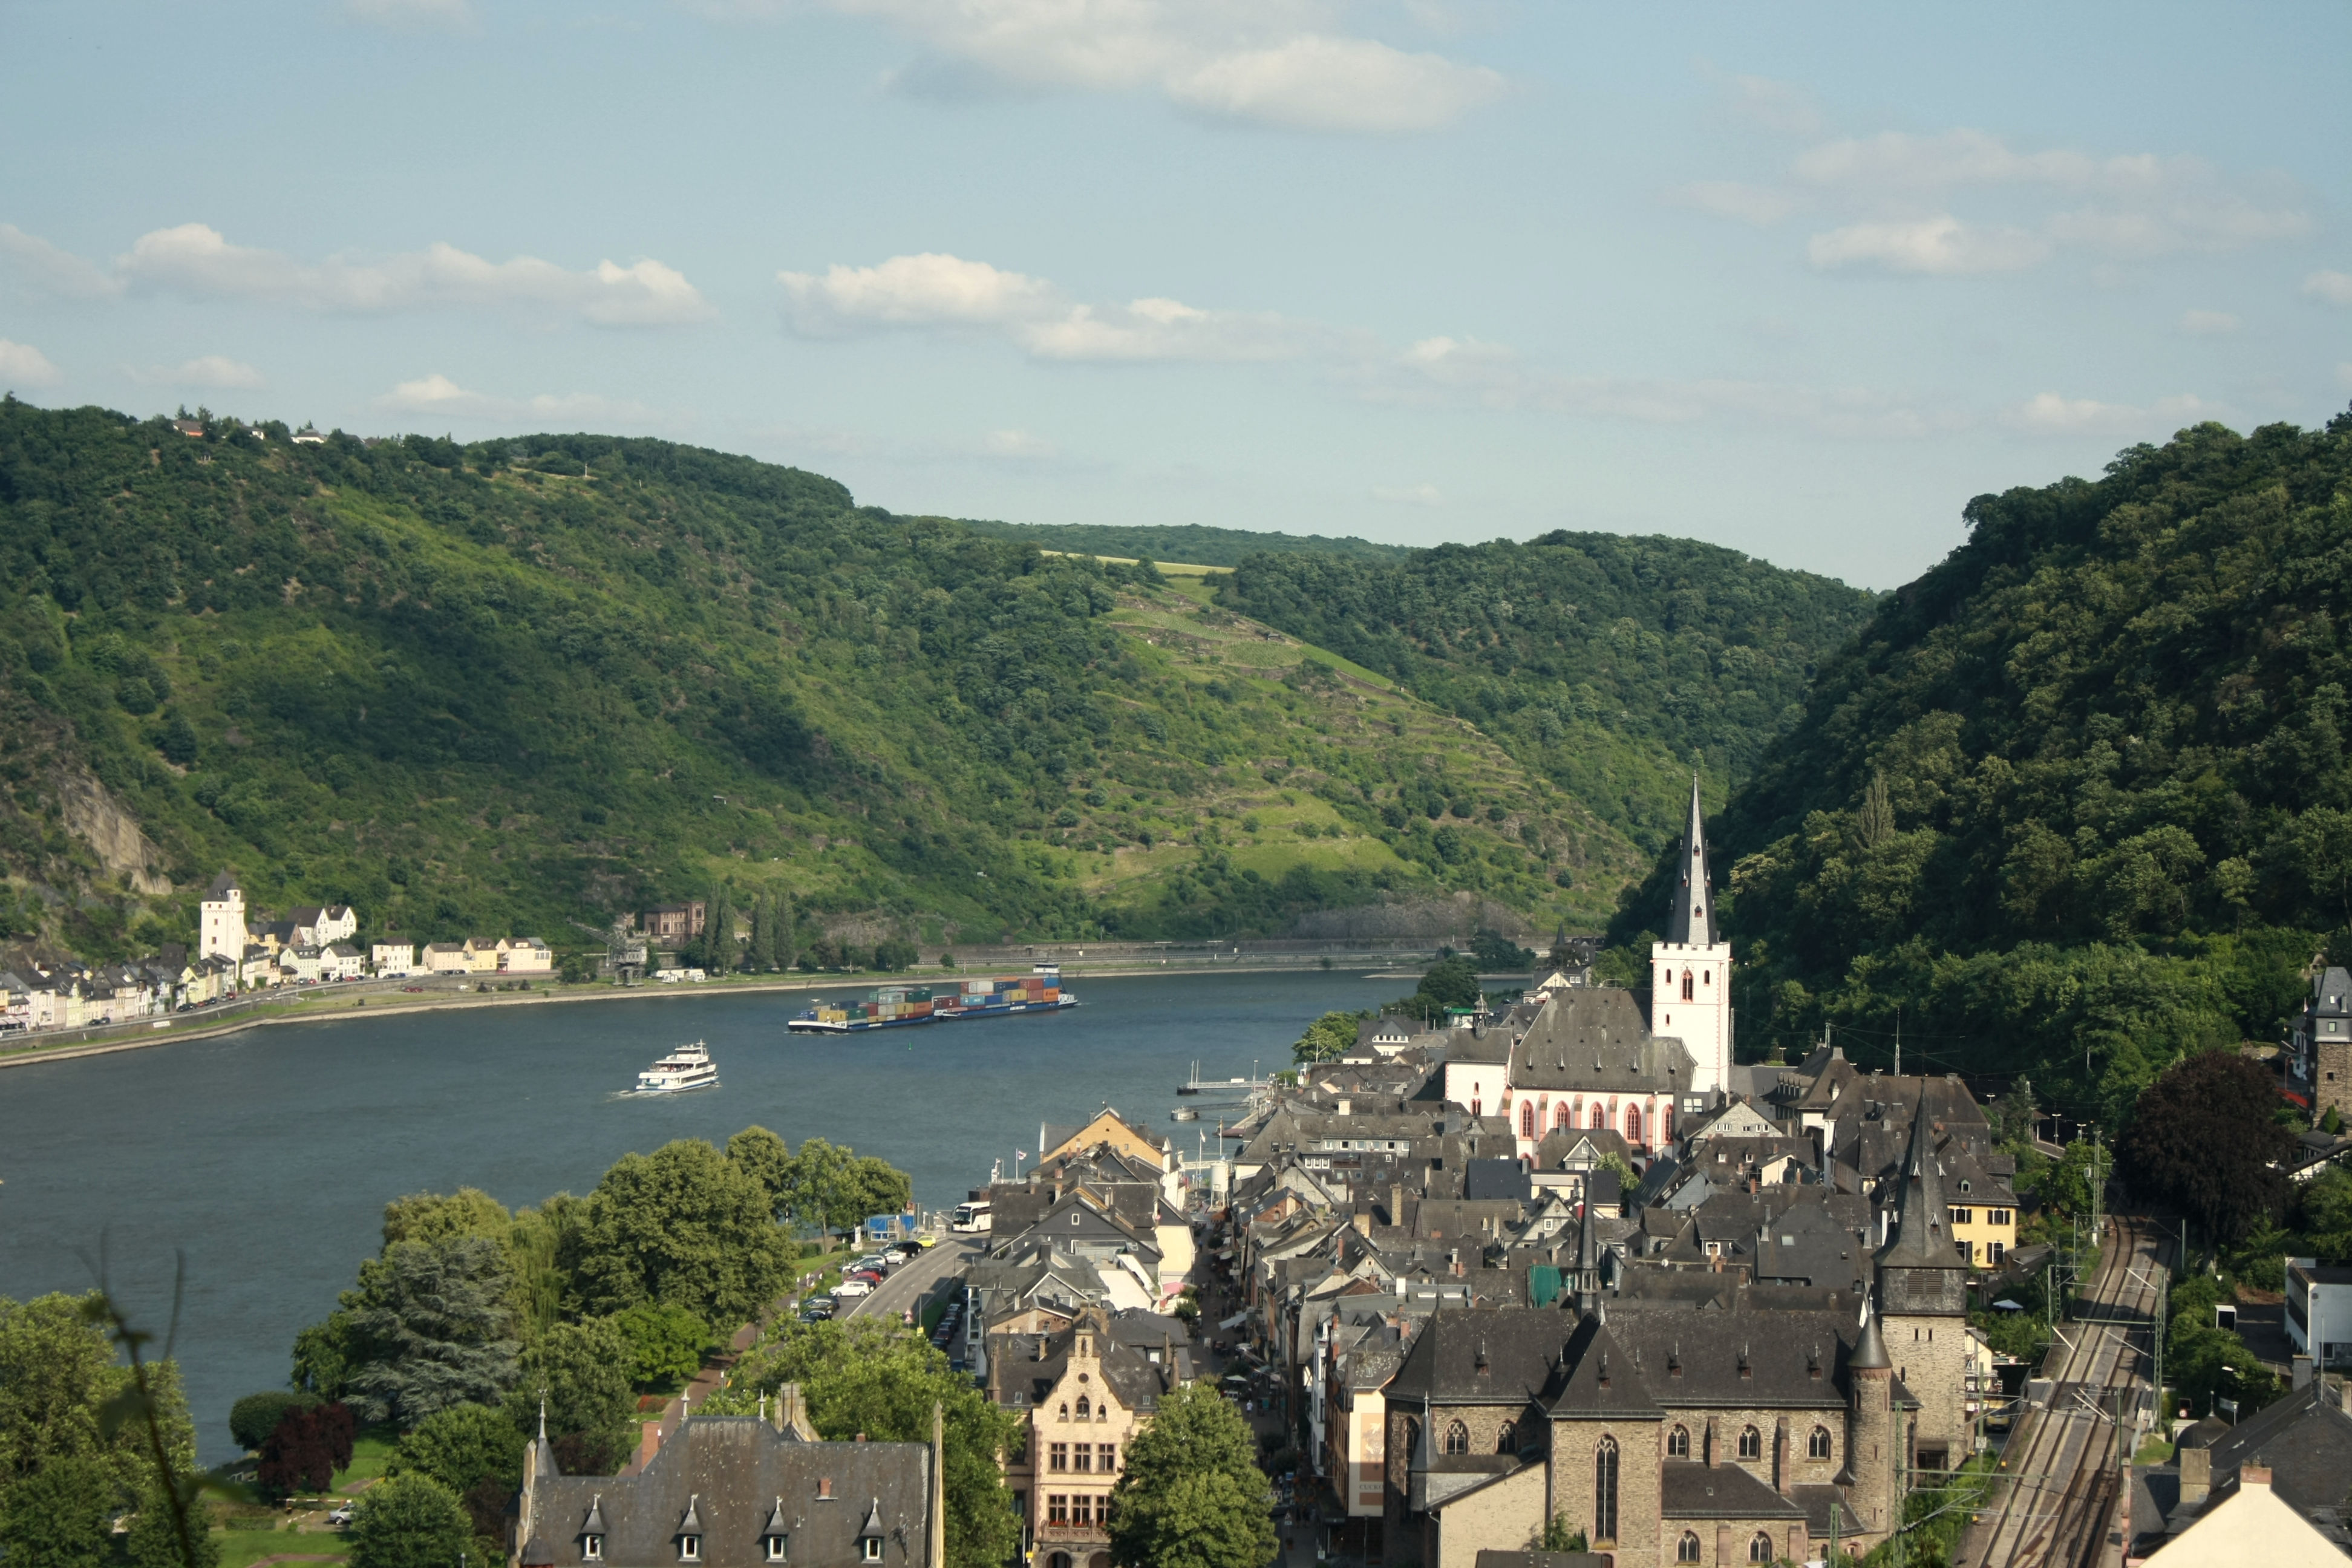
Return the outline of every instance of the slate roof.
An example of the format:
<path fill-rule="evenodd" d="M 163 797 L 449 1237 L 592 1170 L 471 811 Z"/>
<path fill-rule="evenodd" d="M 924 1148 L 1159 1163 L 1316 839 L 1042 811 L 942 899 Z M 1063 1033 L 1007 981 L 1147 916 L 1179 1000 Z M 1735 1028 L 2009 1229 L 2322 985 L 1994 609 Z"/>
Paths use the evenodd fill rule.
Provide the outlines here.
<path fill-rule="evenodd" d="M 1719 940 L 1710 889 L 1710 867 L 1706 853 L 1698 776 L 1694 773 L 1685 829 L 1676 868 L 1677 879 L 1672 896 L 1664 941 L 1669 944 L 1710 946 Z"/>
<path fill-rule="evenodd" d="M 1570 1368 L 1553 1396 L 1556 1414 L 1609 1413 L 1618 1407 L 1842 1408 L 1846 1405 L 1844 1365 L 1857 1331 L 1852 1310 L 1768 1309 L 1695 1312 L 1666 1303 L 1638 1305 L 1622 1301 L 1612 1310 L 1588 1314 L 1588 1321 L 1607 1334 L 1571 1345 Z M 1599 1367 L 1584 1348 L 1612 1348 L 1609 1390 L 1598 1391 Z"/>
<path fill-rule="evenodd" d="M 1688 1460 L 1667 1460 L 1662 1464 L 1660 1489 L 1661 1516 L 1667 1520 L 1796 1520 L 1806 1517 L 1809 1510 L 1738 1465 L 1710 1465 Z"/>
<path fill-rule="evenodd" d="M 859 1562 L 858 1533 L 872 1513 L 884 1531 L 884 1568 L 921 1568 L 927 1556 L 931 1455 L 927 1443 L 803 1443 L 751 1416 L 694 1417 L 682 1423 L 639 1475 L 573 1477 L 542 1474 L 534 1483 L 520 1533 L 542 1544 L 550 1563 L 565 1566 L 585 1562 L 581 1536 L 593 1509 L 604 1525 L 604 1561 L 616 1565 L 677 1562 L 677 1536 L 691 1508 L 701 1529 L 704 1568 L 746 1568 L 766 1562 L 762 1535 L 780 1503 L 791 1523 L 789 1554 L 794 1568 L 830 1568 Z"/>
<path fill-rule="evenodd" d="M 1679 1038 L 1653 1037 L 1632 992 L 1609 986 L 1555 993 L 1518 1046 L 1509 1076 L 1514 1090 L 1570 1095 L 1678 1093 L 1691 1085 L 1693 1066 L 1689 1053 Z"/>
<path fill-rule="evenodd" d="M 1524 1203 L 1533 1199 L 1533 1187 L 1527 1166 L 1517 1158 L 1472 1159 L 1465 1163 L 1465 1197 L 1471 1200 L 1494 1199 L 1511 1199 Z"/>
<path fill-rule="evenodd" d="M 1517 1403 L 1535 1397 L 1547 1384 L 1578 1321 L 1556 1309 L 1522 1309 L 1496 1310 L 1436 1310 L 1412 1341 L 1388 1391 L 1390 1399 L 1433 1405 Z"/>

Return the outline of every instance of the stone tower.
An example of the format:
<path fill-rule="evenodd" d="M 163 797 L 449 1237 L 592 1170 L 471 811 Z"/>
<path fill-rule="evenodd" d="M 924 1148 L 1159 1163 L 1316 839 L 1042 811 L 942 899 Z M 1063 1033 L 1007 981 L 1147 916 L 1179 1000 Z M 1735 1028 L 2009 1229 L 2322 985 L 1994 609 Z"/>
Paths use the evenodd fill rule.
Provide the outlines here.
<path fill-rule="evenodd" d="M 1733 1015 L 1730 999 L 1731 949 L 1722 937 L 1715 913 L 1705 844 L 1698 778 L 1693 775 L 1689 812 L 1664 939 L 1653 945 L 1654 993 L 1651 1025 L 1653 1035 L 1681 1039 L 1694 1063 L 1691 1091 L 1705 1093 L 1725 1089 L 1728 1081 L 1733 1041 Z"/>
<path fill-rule="evenodd" d="M 1967 1321 L 1967 1265 L 1952 1239 L 1937 1150 L 1937 1129 L 1926 1112 L 1924 1095 L 1901 1173 L 1895 1233 L 1877 1257 L 1879 1321 L 1886 1351 L 1903 1384 L 1921 1403 L 1909 1461 L 1925 1468 L 1946 1468 L 1967 1458 L 1969 1434 L 1966 1415 Z"/>
<path fill-rule="evenodd" d="M 1895 1483 L 1901 1457 L 1900 1415 L 1894 1406 L 1894 1370 L 1881 1330 L 1878 1314 L 1865 1306 L 1865 1320 L 1848 1365 L 1850 1376 L 1850 1424 L 1847 1455 L 1848 1498 L 1854 1513 L 1873 1537 L 1882 1539 L 1890 1527 L 1901 1489 Z M 1868 1542 L 1855 1542 L 1857 1550 Z"/>
<path fill-rule="evenodd" d="M 225 870 L 215 879 L 200 905 L 200 930 L 199 958 L 220 956 L 236 963 L 242 959 L 247 938 L 244 893 L 234 874 Z"/>

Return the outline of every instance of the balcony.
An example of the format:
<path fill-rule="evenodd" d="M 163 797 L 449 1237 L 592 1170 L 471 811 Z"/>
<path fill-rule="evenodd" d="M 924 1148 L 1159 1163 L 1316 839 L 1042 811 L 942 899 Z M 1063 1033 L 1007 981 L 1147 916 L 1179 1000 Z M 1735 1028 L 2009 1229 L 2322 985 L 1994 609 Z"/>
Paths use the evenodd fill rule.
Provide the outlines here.
<path fill-rule="evenodd" d="M 1038 1543 L 1051 1543 L 1061 1546 L 1078 1545 L 1093 1545 L 1107 1546 L 1109 1540 L 1106 1527 L 1098 1523 L 1091 1524 L 1046 1523 L 1037 1526 L 1034 1532 Z"/>

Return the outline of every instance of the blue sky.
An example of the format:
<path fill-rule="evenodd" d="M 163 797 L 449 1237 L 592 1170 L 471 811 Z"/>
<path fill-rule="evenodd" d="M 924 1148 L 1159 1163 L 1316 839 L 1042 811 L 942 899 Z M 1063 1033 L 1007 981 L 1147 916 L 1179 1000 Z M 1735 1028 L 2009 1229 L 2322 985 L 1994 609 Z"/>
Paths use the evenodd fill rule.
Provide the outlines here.
<path fill-rule="evenodd" d="M 2352 9 L 2330 3 L 2229 12 L 2179 6 L 1590 5 L 1481 0 L 266 0 L 214 8 L 15 0 L 0 9 L 0 383 L 32 401 L 167 412 L 181 405 L 373 433 L 594 429 L 662 436 L 814 468 L 889 509 L 1047 522 L 1193 522 L 1433 542 L 1580 529 L 1692 535 L 1879 588 L 1910 578 L 1958 542 L 1969 496 L 2081 472 L 2192 421 L 2320 423 L 2352 401 L 2352 236 L 2347 214 Z"/>

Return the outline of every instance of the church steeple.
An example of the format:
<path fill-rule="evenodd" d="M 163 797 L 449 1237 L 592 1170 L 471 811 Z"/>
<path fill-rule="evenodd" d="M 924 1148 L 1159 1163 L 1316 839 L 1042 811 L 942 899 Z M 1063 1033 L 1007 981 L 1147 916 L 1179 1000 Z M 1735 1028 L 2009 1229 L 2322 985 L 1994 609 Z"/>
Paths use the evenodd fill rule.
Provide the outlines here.
<path fill-rule="evenodd" d="M 1710 947 L 1719 941 L 1712 903 L 1705 847 L 1698 775 L 1694 772 L 1688 816 L 1664 942 L 1672 945 Z"/>

